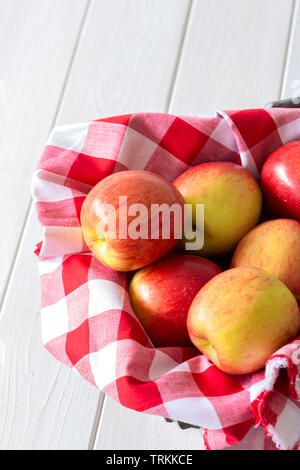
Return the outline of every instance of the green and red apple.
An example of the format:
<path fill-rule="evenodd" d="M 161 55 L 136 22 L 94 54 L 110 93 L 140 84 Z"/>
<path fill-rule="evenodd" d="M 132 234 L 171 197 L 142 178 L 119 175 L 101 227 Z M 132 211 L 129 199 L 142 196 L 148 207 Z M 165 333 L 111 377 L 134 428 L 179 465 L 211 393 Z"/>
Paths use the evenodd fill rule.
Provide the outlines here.
<path fill-rule="evenodd" d="M 247 374 L 264 367 L 267 358 L 277 350 L 295 337 L 300 328 L 300 317 L 297 301 L 289 289 L 278 279 L 260 268 L 250 267 L 241 267 L 228 270 L 214 277 L 199 291 L 192 303 L 188 312 L 187 325 L 188 331 L 193 344 L 215 364 L 219 369 L 230 374 Z"/>
<path fill-rule="evenodd" d="M 252 266 L 262 268 L 280 279 L 292 292 L 299 302 L 300 298 L 300 222 L 292 219 L 274 219 L 263 223 L 257 226 L 245 235 L 236 248 L 232 260 L 231 267 L 239 267 Z"/>
<path fill-rule="evenodd" d="M 232 251 L 241 238 L 258 223 L 262 205 L 262 196 L 260 188 L 253 176 L 246 170 L 240 166 L 229 162 L 213 162 L 198 165 L 186 171 L 173 182 L 175 186 L 184 198 L 185 203 L 193 205 L 192 222 L 197 227 L 196 212 L 196 204 L 204 204 L 204 246 L 196 252 L 203 256 L 212 257 L 226 254 Z M 183 237 L 182 244 L 183 248 L 189 240 Z"/>

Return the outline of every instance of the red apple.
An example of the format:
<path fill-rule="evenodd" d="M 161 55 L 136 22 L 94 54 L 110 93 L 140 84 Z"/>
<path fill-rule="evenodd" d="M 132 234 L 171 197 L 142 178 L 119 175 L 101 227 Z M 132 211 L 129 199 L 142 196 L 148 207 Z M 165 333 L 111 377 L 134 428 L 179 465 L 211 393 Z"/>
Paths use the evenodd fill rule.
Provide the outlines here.
<path fill-rule="evenodd" d="M 81 212 L 81 225 L 84 239 L 92 252 L 101 263 L 115 270 L 124 271 L 134 270 L 150 264 L 165 255 L 176 243 L 174 224 L 175 216 L 171 212 L 169 234 L 163 234 L 162 229 L 163 217 L 154 218 L 158 223 L 153 237 L 152 230 L 155 225 L 152 209 L 153 205 L 160 206 L 164 204 L 168 209 L 175 205 L 179 210 L 179 226 L 183 226 L 183 200 L 180 194 L 172 184 L 164 178 L 154 173 L 146 171 L 123 171 L 109 176 L 98 183 L 87 196 L 83 204 Z"/>
<path fill-rule="evenodd" d="M 177 346 L 192 345 L 187 331 L 186 322 L 188 310 L 195 296 L 205 283 L 222 271 L 214 262 L 194 255 L 175 255 L 158 261 L 147 267 L 140 270 L 133 276 L 129 288 L 130 296 L 134 311 L 151 339 L 156 346 Z"/>
<path fill-rule="evenodd" d="M 267 160 L 264 165 L 261 174 L 261 182 L 264 198 L 270 210 L 275 216 L 279 217 L 300 219 L 300 141 L 294 141 L 278 148 Z"/>

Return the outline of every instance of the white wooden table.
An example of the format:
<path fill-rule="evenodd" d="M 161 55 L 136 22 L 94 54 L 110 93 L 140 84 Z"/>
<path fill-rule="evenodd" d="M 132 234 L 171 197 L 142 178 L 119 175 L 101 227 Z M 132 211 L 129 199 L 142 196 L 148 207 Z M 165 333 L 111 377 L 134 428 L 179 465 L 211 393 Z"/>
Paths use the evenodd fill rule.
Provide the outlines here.
<path fill-rule="evenodd" d="M 33 252 L 35 243 L 41 239 L 30 197 L 30 179 L 53 124 L 79 122 L 111 115 L 142 111 L 168 112 L 181 114 L 210 115 L 217 109 L 256 107 L 276 98 L 290 96 L 300 89 L 300 8 L 297 0 L 44 0 L 0 0 L 0 258 L 1 262 L 0 277 L 0 449 L 198 449 L 203 445 L 198 429 L 180 431 L 176 424 L 167 424 L 162 419 L 141 414 L 122 408 L 50 356 L 41 346 L 39 309 L 40 295 L 37 267 Z"/>

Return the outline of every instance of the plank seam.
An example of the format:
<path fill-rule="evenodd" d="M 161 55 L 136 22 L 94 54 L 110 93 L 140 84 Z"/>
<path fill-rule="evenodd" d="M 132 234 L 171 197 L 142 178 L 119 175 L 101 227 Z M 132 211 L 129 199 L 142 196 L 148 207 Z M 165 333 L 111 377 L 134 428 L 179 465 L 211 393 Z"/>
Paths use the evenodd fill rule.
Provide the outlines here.
<path fill-rule="evenodd" d="M 87 0 L 87 5 L 84 13 L 82 19 L 78 32 L 77 38 L 75 42 L 69 65 L 66 73 L 61 92 L 58 99 L 57 106 L 51 125 L 51 129 L 55 126 L 62 106 L 62 103 L 73 65 L 77 55 L 76 51 L 80 43 L 91 6 L 94 0 Z M 12 261 L 10 270 L 9 270 L 2 297 L 0 300 L 0 318 L 5 303 L 12 279 L 22 243 L 24 234 L 26 230 L 29 219 L 29 215 L 33 206 L 32 198 L 30 198 L 20 235 Z"/>
<path fill-rule="evenodd" d="M 284 98 L 287 91 L 287 80 L 290 62 L 293 48 L 294 38 L 296 31 L 296 27 L 299 8 L 299 0 L 294 0 L 293 5 L 290 22 L 290 26 L 289 31 L 286 52 L 285 59 L 284 63 L 281 84 L 280 91 L 280 98 Z M 289 95 L 285 97 L 290 97 Z"/>
<path fill-rule="evenodd" d="M 71 54 L 69 63 L 58 99 L 56 109 L 54 113 L 50 128 L 52 128 L 56 125 L 63 103 L 65 94 L 73 67 L 77 57 L 77 52 L 83 37 L 88 19 L 94 0 L 88 0 L 82 17 L 76 38 L 74 42 L 74 46 Z M 0 300 L 0 318 L 4 309 L 11 286 L 13 277 L 20 254 L 24 238 L 24 235 L 30 220 L 30 215 L 33 208 L 33 201 L 31 197 L 26 210 L 26 211 L 20 234 L 7 278 L 2 296 Z M 100 393 L 100 397 L 97 408 L 96 417 L 94 420 L 91 437 L 94 441 L 95 431 L 95 424 L 98 423 L 98 413 L 101 413 L 101 399 L 103 403 L 103 399 Z"/>
<path fill-rule="evenodd" d="M 104 414 L 105 409 L 105 405 L 107 401 L 107 396 L 104 394 L 102 392 L 99 398 L 99 404 L 97 410 L 96 416 L 97 420 L 97 422 L 95 418 L 95 421 L 92 434 L 91 435 L 89 446 L 89 450 L 97 450 L 96 445 L 96 444 L 100 438 L 99 436 L 100 434 L 101 425 Z"/>
<path fill-rule="evenodd" d="M 195 6 L 195 0 L 191 0 L 187 11 L 185 23 L 184 25 L 180 43 L 178 50 L 177 58 L 175 64 L 174 72 L 170 82 L 170 84 L 165 111 L 169 113 L 173 106 L 173 102 L 176 89 L 181 68 L 183 53 L 185 48 L 186 42 L 189 32 Z"/>

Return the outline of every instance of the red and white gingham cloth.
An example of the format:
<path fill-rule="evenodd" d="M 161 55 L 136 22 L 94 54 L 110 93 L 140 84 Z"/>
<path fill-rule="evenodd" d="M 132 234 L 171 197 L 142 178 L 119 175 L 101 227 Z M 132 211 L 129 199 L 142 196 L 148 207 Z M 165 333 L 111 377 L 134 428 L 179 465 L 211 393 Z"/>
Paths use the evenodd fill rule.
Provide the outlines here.
<path fill-rule="evenodd" d="M 80 210 L 85 197 L 93 185 L 111 173 L 129 169 L 149 170 L 162 175 L 172 181 L 189 167 L 203 162 L 225 160 L 240 163 L 256 176 L 270 153 L 283 144 L 300 138 L 300 110 L 272 109 L 259 109 L 224 112 L 219 112 L 212 118 L 185 117 L 163 114 L 144 113 L 127 115 L 80 124 L 57 127 L 52 132 L 33 178 L 32 191 L 44 237 L 37 250 L 42 291 L 42 340 L 45 347 L 60 361 L 77 371 L 82 377 L 125 406 L 135 410 L 189 423 L 203 427 L 206 448 L 221 449 L 240 442 L 243 448 L 266 449 L 299 449 L 300 442 L 300 336 L 268 359 L 265 369 L 249 375 L 231 376 L 220 371 L 193 347 L 154 348 L 135 316 L 130 303 L 125 273 L 115 272 L 101 265 L 89 252 L 82 238 L 80 226 Z M 263 426 L 266 433 L 254 429 L 255 425 Z"/>

